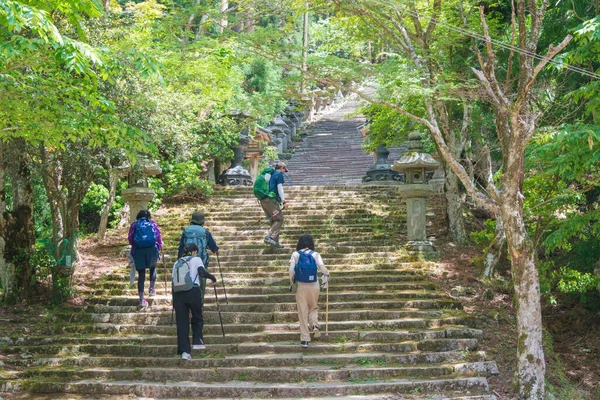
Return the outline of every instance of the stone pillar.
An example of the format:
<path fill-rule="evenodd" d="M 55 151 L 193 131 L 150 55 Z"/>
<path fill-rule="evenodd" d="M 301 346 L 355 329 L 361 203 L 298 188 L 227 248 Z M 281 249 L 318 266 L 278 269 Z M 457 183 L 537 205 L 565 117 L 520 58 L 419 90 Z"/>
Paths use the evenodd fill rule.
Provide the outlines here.
<path fill-rule="evenodd" d="M 215 168 L 215 164 L 214 160 L 210 160 L 207 164 L 207 167 L 208 181 L 212 183 L 216 183 Z"/>
<path fill-rule="evenodd" d="M 253 181 L 255 180 L 258 175 L 259 171 L 258 169 L 259 163 L 259 156 L 255 156 L 257 157 L 253 157 L 249 158 L 250 165 L 249 168 L 249 173 Z"/>
<path fill-rule="evenodd" d="M 427 241 L 426 230 L 426 202 L 425 198 L 406 198 L 407 210 L 407 232 L 409 241 L 415 242 Z"/>
<path fill-rule="evenodd" d="M 138 212 L 144 209 L 148 209 L 149 202 L 153 199 L 155 195 L 155 191 L 151 188 L 139 186 L 135 186 L 123 190 L 122 195 L 125 201 L 125 202 L 129 204 L 129 223 L 135 222 Z"/>

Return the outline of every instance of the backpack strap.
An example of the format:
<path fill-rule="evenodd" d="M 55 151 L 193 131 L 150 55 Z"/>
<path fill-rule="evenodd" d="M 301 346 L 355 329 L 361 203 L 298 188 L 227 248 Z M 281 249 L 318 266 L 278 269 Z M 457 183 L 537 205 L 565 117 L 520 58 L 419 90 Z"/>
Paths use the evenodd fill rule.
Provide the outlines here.
<path fill-rule="evenodd" d="M 193 256 L 189 256 L 185 257 L 182 257 L 183 261 L 187 264 L 190 271 L 192 270 L 192 267 L 189 262 L 195 257 Z M 196 278 L 192 283 L 192 284 L 196 284 L 196 282 L 198 279 L 199 275 L 197 274 Z"/>

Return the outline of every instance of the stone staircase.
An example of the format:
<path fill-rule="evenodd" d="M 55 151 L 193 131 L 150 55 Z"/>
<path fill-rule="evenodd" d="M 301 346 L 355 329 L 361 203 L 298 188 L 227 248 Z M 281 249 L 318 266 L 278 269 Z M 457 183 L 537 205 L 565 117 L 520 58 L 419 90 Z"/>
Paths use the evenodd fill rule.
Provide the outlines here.
<path fill-rule="evenodd" d="M 434 263 L 418 260 L 400 247 L 406 217 L 397 192 L 392 188 L 347 188 L 319 186 L 286 188 L 289 206 L 281 239 L 286 248 L 277 251 L 262 244 L 266 224 L 257 230 L 262 213 L 249 189 L 218 189 L 208 205 L 198 206 L 207 213 L 207 225 L 221 247 L 220 260 L 229 302 L 225 302 L 221 285 L 217 288 L 226 336 L 222 336 L 212 288 L 206 295 L 204 334 L 208 349 L 193 352 L 191 362 L 176 357 L 176 326 L 171 324 L 171 299 L 164 294 L 164 270 L 160 264 L 157 293 L 146 310 L 138 311 L 135 287 L 129 285 L 125 260 L 101 281 L 90 283 L 85 293 L 87 305 L 63 310 L 46 330 L 26 338 L 0 338 L 3 354 L 14 354 L 9 368 L 19 370 L 0 383 L 0 393 L 20 394 L 24 398 L 54 399 L 193 398 L 331 398 L 492 399 L 486 377 L 497 369 L 477 347 L 481 331 L 469 327 L 471 319 L 461 310 L 461 304 L 445 295 L 427 277 Z M 328 335 L 312 341 L 306 350 L 300 347 L 294 294 L 288 292 L 287 266 L 297 239 L 301 233 L 311 233 L 332 275 L 329 293 Z M 186 225 L 195 205 L 173 210 L 162 210 L 154 216 L 163 231 L 169 270 L 174 258 L 181 230 Z M 325 330 L 325 292 L 320 293 L 320 323 Z M 214 255 L 209 269 L 219 277 Z M 34 356 L 29 360 L 17 356 L 24 353 Z"/>
<path fill-rule="evenodd" d="M 290 177 L 294 185 L 356 186 L 361 184 L 362 178 L 374 161 L 373 155 L 365 153 L 362 147 L 363 139 L 359 131 L 365 120 L 364 116 L 352 114 L 361 103 L 351 96 L 341 107 L 332 110 L 307 130 L 308 133 L 301 146 L 297 149 L 292 158 L 288 163 Z M 391 149 L 390 160 L 396 159 L 400 156 L 398 149 Z"/>

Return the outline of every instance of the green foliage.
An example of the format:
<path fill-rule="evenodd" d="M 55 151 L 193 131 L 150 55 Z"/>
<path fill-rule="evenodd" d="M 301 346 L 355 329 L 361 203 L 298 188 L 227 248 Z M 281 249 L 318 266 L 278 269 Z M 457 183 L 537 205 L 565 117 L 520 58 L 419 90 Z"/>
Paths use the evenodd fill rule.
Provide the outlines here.
<path fill-rule="evenodd" d="M 98 184 L 92 183 L 89 188 L 85 197 L 84 198 L 80 207 L 80 230 L 82 234 L 92 233 L 97 231 L 99 225 L 101 213 L 104 206 L 107 202 L 109 198 L 109 191 L 105 186 Z"/>
<path fill-rule="evenodd" d="M 198 163 L 192 160 L 173 164 L 163 164 L 163 172 L 165 176 L 166 185 L 164 195 L 168 197 L 179 194 L 183 194 L 190 197 L 199 198 L 209 197 L 213 191 L 212 185 L 205 179 L 201 179 L 202 170 Z"/>
<path fill-rule="evenodd" d="M 486 247 L 491 244 L 495 237 L 496 225 L 496 221 L 492 219 L 484 220 L 484 228 L 480 231 L 470 233 L 471 240 L 478 246 Z"/>
<path fill-rule="evenodd" d="M 576 270 L 564 267 L 562 267 L 555 275 L 558 281 L 557 288 L 561 293 L 584 293 L 588 291 L 597 289 L 600 282 L 599 278 L 590 273 L 582 273 Z"/>

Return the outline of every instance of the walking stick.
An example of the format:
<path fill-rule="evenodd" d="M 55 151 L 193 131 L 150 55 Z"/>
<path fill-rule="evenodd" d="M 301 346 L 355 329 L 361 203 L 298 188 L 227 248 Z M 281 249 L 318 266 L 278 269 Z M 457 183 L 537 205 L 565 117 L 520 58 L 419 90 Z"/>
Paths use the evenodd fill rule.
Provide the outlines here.
<path fill-rule="evenodd" d="M 228 304 L 228 299 L 227 297 L 225 285 L 222 273 L 219 257 L 217 251 L 216 256 L 217 258 L 219 271 L 222 284 L 224 291 L 224 295 L 226 300 L 226 304 Z"/>
<path fill-rule="evenodd" d="M 216 283 L 213 283 L 214 292 L 215 296 L 216 304 L 218 312 L 220 322 L 221 326 L 222 332 L 223 337 L 225 337 L 225 334 L 222 319 L 220 308 L 218 300 L 216 285 Z"/>
<path fill-rule="evenodd" d="M 326 292 L 326 330 L 325 335 L 327 339 L 328 337 L 328 286 L 329 286 L 327 281 Z"/>
<path fill-rule="evenodd" d="M 167 286 L 167 269 L 165 260 L 164 255 L 164 251 L 161 247 L 161 256 L 164 269 L 165 273 L 164 272 L 165 290 L 165 296 L 168 296 L 167 291 L 168 291 Z"/>

